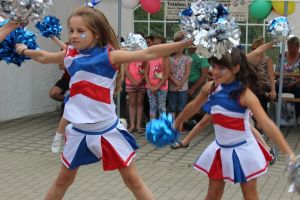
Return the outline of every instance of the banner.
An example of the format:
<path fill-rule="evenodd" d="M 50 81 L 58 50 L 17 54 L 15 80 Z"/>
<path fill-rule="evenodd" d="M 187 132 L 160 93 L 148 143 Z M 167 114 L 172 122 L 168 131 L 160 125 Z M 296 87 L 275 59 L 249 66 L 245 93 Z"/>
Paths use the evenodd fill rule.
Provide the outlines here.
<path fill-rule="evenodd" d="M 170 1 L 166 1 L 165 18 L 169 20 L 179 20 L 179 14 L 181 11 L 182 10 L 188 7 L 195 0 L 174 0 Z"/>
<path fill-rule="evenodd" d="M 231 0 L 229 9 L 230 13 L 230 16 L 234 18 L 237 21 L 247 21 L 248 19 L 249 1 L 247 0 Z"/>
<path fill-rule="evenodd" d="M 248 10 L 249 0 L 218 0 L 218 2 L 229 8 L 230 16 L 231 16 L 237 20 L 235 21 L 246 21 L 248 18 Z M 179 13 L 184 9 L 188 7 L 195 0 L 173 0 L 171 1 L 166 1 L 165 18 L 168 20 L 179 20 Z"/>

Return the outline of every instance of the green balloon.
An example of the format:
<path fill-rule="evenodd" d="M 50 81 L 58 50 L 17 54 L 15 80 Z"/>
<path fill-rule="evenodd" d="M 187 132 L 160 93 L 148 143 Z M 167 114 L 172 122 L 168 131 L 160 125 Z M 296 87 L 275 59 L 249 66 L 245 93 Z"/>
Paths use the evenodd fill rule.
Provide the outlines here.
<path fill-rule="evenodd" d="M 261 20 L 265 19 L 269 14 L 270 13 L 272 8 L 272 4 L 271 1 L 267 0 L 256 0 L 252 2 L 250 6 L 250 14 L 255 18 Z"/>

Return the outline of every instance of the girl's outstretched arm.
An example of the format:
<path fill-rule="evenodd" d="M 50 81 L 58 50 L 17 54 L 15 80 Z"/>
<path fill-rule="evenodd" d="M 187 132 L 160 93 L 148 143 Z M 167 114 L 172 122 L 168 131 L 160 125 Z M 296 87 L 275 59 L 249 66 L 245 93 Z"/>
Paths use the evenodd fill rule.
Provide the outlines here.
<path fill-rule="evenodd" d="M 258 62 L 259 62 L 260 59 L 262 54 L 267 50 L 273 47 L 273 42 L 269 42 L 267 43 L 266 43 L 258 47 L 254 50 L 247 54 L 247 59 L 250 63 L 254 64 Z"/>
<path fill-rule="evenodd" d="M 202 130 L 210 124 L 212 119 L 211 115 L 206 113 L 201 120 L 201 121 L 197 123 L 195 127 L 193 127 L 193 128 L 185 138 L 181 141 L 183 145 L 188 145 L 190 142 L 191 141 L 198 135 L 202 132 Z"/>
<path fill-rule="evenodd" d="M 189 103 L 188 103 L 184 109 L 178 116 L 175 120 L 174 127 L 175 128 L 179 130 L 181 127 L 184 121 L 185 121 L 197 113 L 206 101 L 208 97 L 208 93 L 210 90 L 213 83 L 213 81 L 209 81 L 211 82 L 208 82 L 204 85 L 199 93 L 195 99 Z"/>
<path fill-rule="evenodd" d="M 1 27 L 0 30 L 0 43 L 6 38 L 8 34 L 18 27 L 20 25 L 17 22 L 11 21 Z"/>
<path fill-rule="evenodd" d="M 59 46 L 62 50 L 66 50 L 67 48 L 67 44 L 64 43 L 59 39 L 55 36 L 54 36 L 51 38 L 54 43 Z"/>
<path fill-rule="evenodd" d="M 295 160 L 295 156 L 292 150 L 287 142 L 283 136 L 283 135 L 279 129 L 274 123 L 267 115 L 260 104 L 258 99 L 255 95 L 250 89 L 245 89 L 247 90 L 242 93 L 240 100 L 241 105 L 249 108 L 253 114 L 256 120 L 256 121 L 261 122 L 261 127 L 263 130 L 268 136 L 279 148 L 283 153 L 287 155 L 293 160 Z"/>
<path fill-rule="evenodd" d="M 151 60 L 159 57 L 163 57 L 168 56 L 172 53 L 180 49 L 183 49 L 187 47 L 192 45 L 192 40 L 183 40 L 183 41 L 168 43 L 166 44 L 154 45 L 145 49 L 136 51 L 132 51 L 116 50 L 111 52 L 110 55 L 110 59 L 112 64 L 116 64 L 129 63 L 138 60 Z"/>
<path fill-rule="evenodd" d="M 51 63 L 55 64 L 59 64 L 63 63 L 64 58 L 65 54 L 66 51 L 64 50 L 59 52 L 53 53 L 42 50 L 32 50 L 28 49 L 26 45 L 22 44 L 16 44 L 16 52 L 20 55 L 24 55 L 31 58 L 36 61 L 43 64 L 47 64 Z"/>

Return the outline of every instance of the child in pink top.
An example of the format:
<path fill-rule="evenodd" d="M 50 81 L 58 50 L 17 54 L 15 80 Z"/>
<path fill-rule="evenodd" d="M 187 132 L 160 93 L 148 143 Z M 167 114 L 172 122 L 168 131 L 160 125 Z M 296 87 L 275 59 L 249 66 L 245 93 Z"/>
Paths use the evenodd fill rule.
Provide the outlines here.
<path fill-rule="evenodd" d="M 159 113 L 166 112 L 166 100 L 168 88 L 169 68 L 170 63 L 168 57 L 162 57 L 152 60 L 148 61 L 145 70 L 145 76 L 148 98 L 149 98 L 150 110 L 150 118 L 153 119 L 157 117 L 157 113 L 159 110 Z M 154 41 L 158 44 L 165 43 L 165 38 L 163 37 L 156 37 Z"/>
<path fill-rule="evenodd" d="M 146 93 L 146 86 L 144 78 L 144 73 L 146 62 L 140 61 L 136 61 L 125 65 L 126 85 L 126 92 L 128 93 L 129 99 L 129 108 L 130 126 L 128 130 L 130 132 L 134 131 L 135 129 L 136 128 L 138 133 L 142 133 L 143 131 L 141 124 L 143 113 L 143 109 L 144 97 Z M 136 119 L 136 126 L 135 125 L 135 117 Z"/>

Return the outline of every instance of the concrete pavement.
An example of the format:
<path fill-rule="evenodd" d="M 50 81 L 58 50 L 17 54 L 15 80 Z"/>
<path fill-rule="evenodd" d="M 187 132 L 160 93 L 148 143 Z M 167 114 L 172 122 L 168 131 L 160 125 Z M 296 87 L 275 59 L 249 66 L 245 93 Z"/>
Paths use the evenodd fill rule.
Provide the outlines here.
<path fill-rule="evenodd" d="M 51 153 L 50 148 L 59 118 L 59 112 L 41 114 L 0 123 L 0 200 L 36 200 L 43 199 L 50 185 L 56 177 L 61 166 L 60 155 Z M 208 185 L 208 179 L 202 174 L 192 169 L 192 163 L 203 150 L 214 138 L 212 127 L 208 127 L 199 137 L 193 141 L 187 149 L 172 150 L 168 147 L 157 149 L 145 142 L 145 137 L 139 134 L 135 134 L 137 140 L 141 148 L 137 151 L 136 163 L 139 173 L 143 179 L 153 192 L 156 198 L 160 200 L 185 200 L 204 199 Z M 81 167 L 75 182 L 68 191 L 64 199 L 69 200 L 103 200 L 107 199 L 114 200 L 130 200 L 135 198 L 124 185 L 118 172 L 103 172 L 101 163 Z M 270 167 L 267 175 L 261 176 L 258 180 L 258 184 L 260 199 L 264 200 L 300 200 L 300 196 L 294 193 L 288 193 L 287 176 L 285 172 L 285 158 L 280 154 L 280 159 L 274 166 Z M 300 153 L 300 127 L 282 128 L 289 143 L 296 153 Z M 227 184 L 223 198 L 226 200 L 238 200 L 242 199 L 242 195 L 239 185 L 235 185 Z"/>

